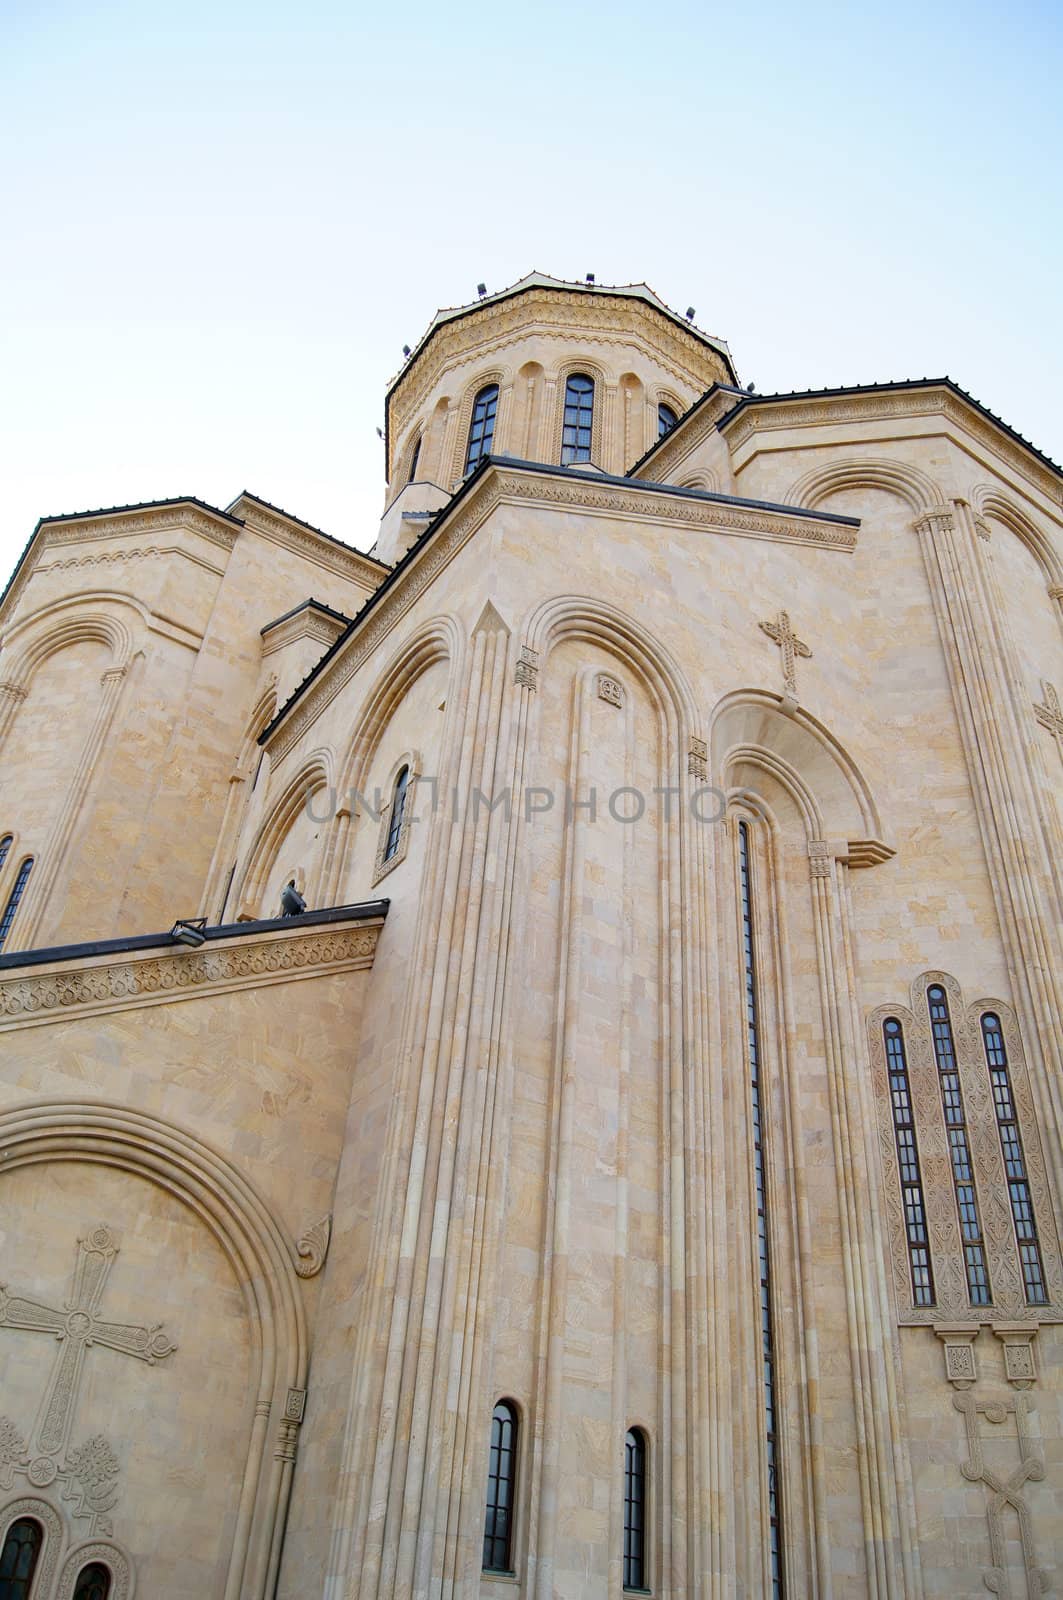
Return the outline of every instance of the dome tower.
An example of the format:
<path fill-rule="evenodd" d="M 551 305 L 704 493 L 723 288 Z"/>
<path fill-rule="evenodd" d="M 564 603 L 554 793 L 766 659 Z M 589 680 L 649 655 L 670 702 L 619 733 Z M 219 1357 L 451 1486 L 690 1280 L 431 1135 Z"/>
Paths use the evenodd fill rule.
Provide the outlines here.
<path fill-rule="evenodd" d="M 387 497 L 377 553 L 392 562 L 407 549 L 426 513 L 439 508 L 486 453 L 621 474 L 714 382 L 736 382 L 728 346 L 669 309 L 645 284 L 614 286 L 566 282 L 533 272 L 511 287 L 466 306 L 439 311 L 388 391 L 386 402 Z"/>

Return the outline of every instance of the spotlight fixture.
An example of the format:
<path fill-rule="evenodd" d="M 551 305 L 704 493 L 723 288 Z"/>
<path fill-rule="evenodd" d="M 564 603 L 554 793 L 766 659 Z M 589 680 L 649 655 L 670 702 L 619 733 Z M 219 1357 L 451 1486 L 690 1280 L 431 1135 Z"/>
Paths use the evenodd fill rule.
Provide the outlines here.
<path fill-rule="evenodd" d="M 178 919 L 171 930 L 171 938 L 175 941 L 193 948 L 200 946 L 205 942 L 207 917 Z"/>
<path fill-rule="evenodd" d="M 486 296 L 487 292 L 486 284 L 481 282 L 477 286 L 477 292 L 479 297 L 482 298 Z"/>
<path fill-rule="evenodd" d="M 383 430 L 378 426 L 376 429 L 376 433 L 379 439 L 383 440 L 384 436 Z"/>
<path fill-rule="evenodd" d="M 755 385 L 751 380 L 746 386 L 746 392 L 749 394 L 755 394 Z"/>
<path fill-rule="evenodd" d="M 402 346 L 404 358 L 409 358 L 411 352 L 411 348 L 407 345 Z"/>
<path fill-rule="evenodd" d="M 586 273 L 586 282 L 592 286 L 595 282 L 595 273 Z"/>
<path fill-rule="evenodd" d="M 692 306 L 688 306 L 686 313 L 686 318 L 688 321 L 692 321 L 695 315 L 695 308 Z"/>

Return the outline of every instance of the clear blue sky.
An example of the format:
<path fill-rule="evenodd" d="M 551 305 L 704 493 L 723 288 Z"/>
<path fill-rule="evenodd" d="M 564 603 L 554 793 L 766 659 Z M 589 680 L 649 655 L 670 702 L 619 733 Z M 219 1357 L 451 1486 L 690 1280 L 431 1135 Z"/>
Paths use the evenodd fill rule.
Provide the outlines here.
<path fill-rule="evenodd" d="M 39 515 L 186 493 L 223 505 L 244 487 L 365 548 L 374 538 L 384 489 L 378 436 L 385 385 L 434 312 L 537 270 L 610 282 L 647 280 L 667 301 L 729 341 L 742 378 L 764 391 L 948 373 L 1054 457 L 1063 456 L 1062 14 L 1050 5 L 728 6 L 545 3 L 522 9 L 460 3 L 91 5 L 1 0 L 0 57 L 4 234 L 0 408 L 0 564 L 7 573 Z"/>

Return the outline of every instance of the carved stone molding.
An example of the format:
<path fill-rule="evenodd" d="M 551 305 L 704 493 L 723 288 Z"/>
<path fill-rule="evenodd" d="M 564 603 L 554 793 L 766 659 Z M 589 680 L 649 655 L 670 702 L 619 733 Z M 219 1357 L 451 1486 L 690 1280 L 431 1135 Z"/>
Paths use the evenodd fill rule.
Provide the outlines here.
<path fill-rule="evenodd" d="M 872 422 L 940 415 L 945 421 L 956 425 L 1044 493 L 1055 505 L 1063 505 L 1063 486 L 1058 475 L 958 396 L 941 387 L 922 390 L 908 390 L 899 394 L 879 393 L 845 396 L 828 396 L 796 402 L 783 399 L 753 405 L 724 430 L 733 454 L 756 433 L 838 424 Z"/>
<path fill-rule="evenodd" d="M 117 959 L 83 967 L 67 966 L 41 974 L 6 977 L 0 981 L 0 1031 L 50 1022 L 73 1015 L 108 1012 L 312 976 L 331 971 L 355 970 L 372 965 L 381 922 L 373 921 L 346 929 L 333 927 L 320 932 L 294 930 L 257 939 L 239 940 L 192 951 L 178 946 L 138 958 Z"/>
<path fill-rule="evenodd" d="M 369 591 L 375 590 L 387 575 L 388 567 L 316 529 L 312 529 L 274 509 L 268 508 L 252 496 L 242 496 L 234 503 L 233 514 L 240 516 L 246 525 L 267 538 L 331 571 L 353 580 Z"/>
<path fill-rule="evenodd" d="M 327 1255 L 331 1236 L 332 1216 L 330 1212 L 306 1230 L 298 1239 L 295 1246 L 295 1269 L 301 1278 L 310 1278 L 322 1271 Z"/>
<path fill-rule="evenodd" d="M 309 638 L 327 647 L 332 645 L 348 623 L 349 619 L 328 615 L 308 605 L 302 607 L 293 615 L 269 627 L 262 635 L 262 656 L 266 657 L 294 642 Z"/>

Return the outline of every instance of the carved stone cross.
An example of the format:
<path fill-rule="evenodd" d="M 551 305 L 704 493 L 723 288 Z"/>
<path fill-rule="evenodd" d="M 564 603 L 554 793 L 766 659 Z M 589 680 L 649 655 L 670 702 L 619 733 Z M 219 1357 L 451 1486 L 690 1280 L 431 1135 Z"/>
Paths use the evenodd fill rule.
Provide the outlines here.
<path fill-rule="evenodd" d="M 1034 705 L 1034 712 L 1038 722 L 1049 730 L 1056 742 L 1061 758 L 1063 758 L 1063 713 L 1057 691 L 1051 683 L 1041 680 L 1045 699 L 1044 705 Z"/>
<path fill-rule="evenodd" d="M 101 1225 L 79 1242 L 70 1295 L 61 1310 L 13 1293 L 0 1283 L 0 1326 L 47 1333 L 60 1342 L 35 1425 L 32 1450 L 35 1456 L 55 1456 L 65 1448 L 69 1438 L 86 1349 L 94 1343 L 153 1365 L 177 1349 L 160 1326 L 140 1326 L 104 1321 L 96 1315 L 118 1246 L 110 1229 Z"/>
<path fill-rule="evenodd" d="M 785 687 L 789 693 L 796 695 L 796 657 L 811 658 L 812 650 L 794 634 L 788 613 L 781 609 L 775 622 L 761 622 L 758 626 L 781 648 L 783 655 L 783 668 Z"/>

